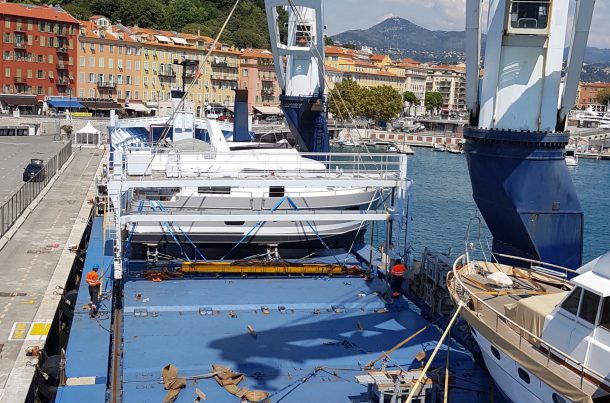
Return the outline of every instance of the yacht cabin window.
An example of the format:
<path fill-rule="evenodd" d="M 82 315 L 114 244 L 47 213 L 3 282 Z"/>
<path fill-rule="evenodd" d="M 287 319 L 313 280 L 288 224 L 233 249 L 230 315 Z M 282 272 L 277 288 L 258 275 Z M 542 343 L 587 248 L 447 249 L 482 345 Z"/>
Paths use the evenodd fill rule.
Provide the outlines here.
<path fill-rule="evenodd" d="M 579 287 L 575 287 L 569 295 L 564 301 L 561 306 L 565 310 L 573 314 L 573 315 L 577 315 L 582 289 Z"/>
<path fill-rule="evenodd" d="M 584 292 L 579 312 L 579 317 L 583 319 L 592 324 L 595 324 L 596 319 L 600 300 L 600 296 L 594 293 L 584 289 Z"/>
<path fill-rule="evenodd" d="M 605 329 L 610 330 L 610 297 L 605 297 L 603 303 L 603 307 L 601 316 L 600 321 L 600 326 L 604 327 Z"/>
<path fill-rule="evenodd" d="M 508 31 L 517 34 L 538 34 L 545 33 L 548 29 L 550 10 L 550 0 L 510 0 Z"/>

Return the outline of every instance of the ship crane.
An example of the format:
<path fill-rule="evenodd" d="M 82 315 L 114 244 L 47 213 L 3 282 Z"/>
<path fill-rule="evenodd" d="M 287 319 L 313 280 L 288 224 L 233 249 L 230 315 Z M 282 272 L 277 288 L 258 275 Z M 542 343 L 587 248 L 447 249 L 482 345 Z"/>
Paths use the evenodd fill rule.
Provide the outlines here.
<path fill-rule="evenodd" d="M 576 268 L 581 265 L 582 251 L 583 213 L 564 158 L 564 150 L 570 135 L 565 132 L 566 118 L 574 103 L 594 6 L 594 0 L 576 0 L 571 8 L 569 0 L 489 0 L 485 5 L 481 0 L 467 0 L 466 32 L 467 86 L 466 98 L 470 111 L 470 125 L 464 130 L 465 148 L 475 201 L 493 236 L 493 252 L 523 257 Z M 481 60 L 483 31 L 487 32 L 483 66 Z M 481 17 L 486 4 L 489 10 L 484 31 Z M 567 64 L 563 76 L 564 48 L 569 48 Z M 481 67 L 485 71 L 480 78 Z"/>
<path fill-rule="evenodd" d="M 302 151 L 329 152 L 329 138 L 324 106 L 324 30 L 321 0 L 265 0 L 265 6 L 277 79 L 282 92 L 280 103 L 291 132 Z M 282 18 L 287 16 L 287 24 Z M 288 31 L 282 36 L 285 27 Z"/>

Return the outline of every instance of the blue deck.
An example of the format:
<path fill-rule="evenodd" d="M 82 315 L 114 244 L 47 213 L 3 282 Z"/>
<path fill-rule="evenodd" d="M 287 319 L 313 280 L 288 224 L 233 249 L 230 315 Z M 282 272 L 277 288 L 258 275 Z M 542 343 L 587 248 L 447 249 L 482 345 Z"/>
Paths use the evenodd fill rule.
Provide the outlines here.
<path fill-rule="evenodd" d="M 222 364 L 245 374 L 247 379 L 238 386 L 267 391 L 273 395 L 272 401 L 294 402 L 313 401 L 350 401 L 367 392 L 365 386 L 356 384 L 354 376 L 361 373 L 361 367 L 428 323 L 412 310 L 406 298 L 389 306 L 390 313 L 375 313 L 377 309 L 386 307 L 385 302 L 373 293 L 385 290 L 383 282 L 378 279 L 368 282 L 358 277 L 314 278 L 203 279 L 189 278 L 156 283 L 144 280 L 125 281 L 124 292 L 123 400 L 129 402 L 161 401 L 166 393 L 160 381 L 162 367 L 170 363 L 177 366 L 182 376 L 193 376 L 211 372 L 211 364 Z M 485 374 L 474 365 L 469 355 L 461 350 L 451 350 L 451 368 L 459 371 L 459 377 L 470 380 L 461 387 L 452 387 L 452 398 L 460 401 L 467 398 L 472 401 L 489 401 L 489 381 Z M 398 364 L 404 368 L 420 368 L 414 357 L 421 350 L 430 354 L 440 335 L 437 329 L 431 328 L 392 355 L 393 361 L 388 367 Z M 230 401 L 234 398 L 212 379 L 189 381 L 176 402 L 191 402 L 195 396 L 194 388 L 200 388 L 211 401 Z M 444 368 L 445 354 L 443 350 L 437 357 L 438 366 Z M 346 312 L 336 314 L 330 307 L 342 306 Z M 200 308 L 214 311 L 214 315 L 200 315 Z M 246 330 L 250 324 L 258 334 L 254 337 Z M 269 308 L 270 314 L 262 314 L 263 305 Z M 229 310 L 237 313 L 235 318 L 230 317 Z M 312 375 L 306 383 L 299 381 Z M 462 381 L 456 378 L 454 386 Z M 473 394 L 469 389 L 482 392 Z M 286 308 L 280 313 L 279 306 Z"/>
<path fill-rule="evenodd" d="M 367 281 L 359 277 L 215 278 L 193 276 L 160 282 L 147 281 L 141 277 L 143 265 L 130 261 L 130 271 L 125 275 L 123 287 L 123 346 L 121 367 L 122 383 L 122 401 L 131 403 L 162 401 L 166 393 L 161 382 L 162 368 L 171 363 L 178 367 L 181 376 L 193 377 L 210 372 L 212 364 L 222 364 L 246 375 L 246 379 L 238 386 L 267 391 L 275 402 L 334 401 L 361 401 L 368 389 L 356 383 L 354 376 L 363 373 L 361 367 L 429 323 L 405 297 L 389 305 L 377 295 L 386 289 L 382 279 Z M 77 402 L 101 403 L 106 401 L 111 352 L 111 306 L 109 298 L 102 301 L 100 318 L 93 321 L 82 307 L 90 302 L 87 287 L 84 281 L 80 286 L 67 352 L 66 374 L 67 378 L 96 377 L 90 385 L 59 388 L 56 402 L 68 403 Z M 486 373 L 473 363 L 470 354 L 453 342 L 450 358 L 452 401 L 488 402 L 490 398 L 490 381 Z M 111 296 L 112 256 L 111 236 L 103 237 L 103 221 L 97 217 L 93 223 L 84 272 L 88 272 L 93 264 L 100 263 L 105 295 Z M 430 354 L 440 336 L 439 329 L 431 327 L 393 354 L 386 368 L 419 368 L 421 364 L 414 359 L 420 350 Z M 176 402 L 193 402 L 196 387 L 201 389 L 212 402 L 237 401 L 213 379 L 189 379 Z M 443 346 L 433 366 L 444 369 L 446 354 Z M 257 332 L 255 337 L 247 330 L 248 324 Z M 354 257 L 349 257 L 347 264 L 358 264 Z M 335 257 L 326 256 L 328 263 L 336 262 Z M 263 314 L 262 307 L 268 308 L 269 314 Z M 385 307 L 389 312 L 377 313 Z M 337 255 L 341 262 L 346 256 Z"/>
<path fill-rule="evenodd" d="M 56 402 L 66 402 L 83 401 L 75 399 L 80 393 L 91 394 L 90 402 L 103 401 L 94 399 L 99 393 L 100 386 L 105 390 L 108 374 L 110 360 L 111 326 L 111 307 L 113 266 L 112 265 L 112 240 L 109 235 L 104 238 L 103 218 L 94 218 L 81 281 L 79 289 L 66 352 L 66 362 L 65 373 L 67 378 L 90 377 L 95 377 L 95 385 L 75 386 L 61 388 L 62 392 L 57 395 Z M 101 267 L 98 272 L 102 283 L 102 297 L 100 302 L 98 318 L 94 319 L 89 318 L 89 310 L 83 308 L 90 303 L 88 286 L 84 278 L 95 263 Z"/>

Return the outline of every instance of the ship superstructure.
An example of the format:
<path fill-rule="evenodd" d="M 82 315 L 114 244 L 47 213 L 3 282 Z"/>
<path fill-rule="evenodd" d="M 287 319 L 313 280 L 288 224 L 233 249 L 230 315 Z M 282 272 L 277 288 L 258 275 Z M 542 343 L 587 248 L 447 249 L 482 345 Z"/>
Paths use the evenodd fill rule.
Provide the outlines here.
<path fill-rule="evenodd" d="M 480 62 L 483 4 L 480 0 L 468 0 L 467 8 L 467 102 L 471 110 L 470 126 L 465 129 L 465 147 L 475 200 L 493 236 L 493 248 L 495 252 L 541 260 L 573 268 L 581 265 L 583 220 L 582 210 L 564 160 L 564 150 L 570 135 L 564 131 L 567 114 L 574 104 L 594 4 L 592 0 L 575 2 L 573 21 L 569 20 L 570 0 L 539 1 L 493 0 L 488 2 L 487 33 L 483 67 Z M 564 47 L 569 47 L 568 65 L 563 73 Z M 480 80 L 481 66 L 485 70 Z"/>

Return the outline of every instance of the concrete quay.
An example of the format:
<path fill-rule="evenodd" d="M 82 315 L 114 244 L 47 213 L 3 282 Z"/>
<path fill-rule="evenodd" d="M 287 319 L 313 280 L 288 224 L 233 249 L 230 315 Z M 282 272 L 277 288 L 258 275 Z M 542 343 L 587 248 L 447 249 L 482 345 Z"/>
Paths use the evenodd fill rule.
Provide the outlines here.
<path fill-rule="evenodd" d="M 65 285 L 76 255 L 69 249 L 69 245 L 79 243 L 86 229 L 91 207 L 87 201 L 95 195 L 94 178 L 101 168 L 102 150 L 94 149 L 74 150 L 74 158 L 67 164 L 44 196 L 0 252 L 0 402 L 21 402 L 26 399 L 35 370 L 37 358 L 25 356 L 26 349 L 33 345 L 43 347 L 61 297 L 61 291 Z"/>

